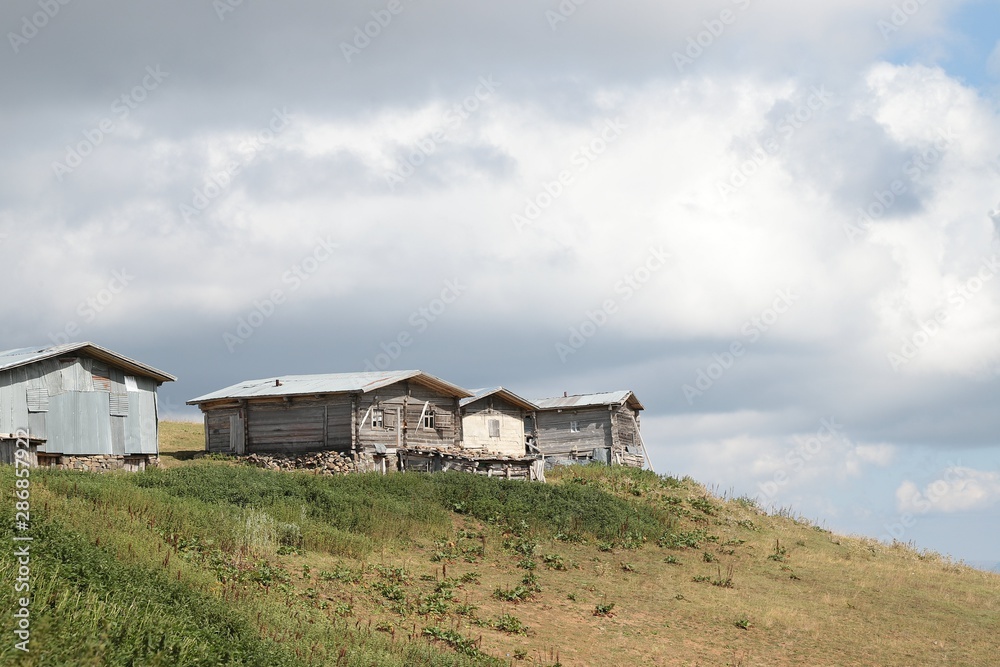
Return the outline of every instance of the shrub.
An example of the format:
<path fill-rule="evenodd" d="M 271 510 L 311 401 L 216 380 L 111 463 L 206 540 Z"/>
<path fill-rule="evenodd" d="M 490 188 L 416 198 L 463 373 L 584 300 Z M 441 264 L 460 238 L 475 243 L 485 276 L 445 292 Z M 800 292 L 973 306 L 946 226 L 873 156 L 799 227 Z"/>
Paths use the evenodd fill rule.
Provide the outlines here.
<path fill-rule="evenodd" d="M 594 610 L 593 615 L 596 616 L 610 617 L 614 615 L 612 610 L 616 607 L 615 603 L 605 603 L 596 605 Z"/>

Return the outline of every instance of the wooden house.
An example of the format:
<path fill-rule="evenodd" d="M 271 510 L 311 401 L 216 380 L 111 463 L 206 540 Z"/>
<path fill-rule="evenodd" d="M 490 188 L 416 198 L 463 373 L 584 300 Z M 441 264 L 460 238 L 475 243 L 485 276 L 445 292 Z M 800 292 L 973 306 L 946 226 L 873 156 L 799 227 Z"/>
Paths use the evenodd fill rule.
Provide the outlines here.
<path fill-rule="evenodd" d="M 536 406 L 503 387 L 472 390 L 473 396 L 461 399 L 460 404 L 462 419 L 463 435 L 462 448 L 466 450 L 475 450 L 514 456 L 522 456 L 526 455 L 525 420 L 533 415 Z"/>
<path fill-rule="evenodd" d="M 398 451 L 410 447 L 439 447 L 457 449 L 462 439 L 459 401 L 472 395 L 467 390 L 417 370 L 287 376 L 242 382 L 188 401 L 204 412 L 207 451 L 240 454 L 334 450 L 352 456 L 359 470 L 385 470 L 396 467 Z"/>
<path fill-rule="evenodd" d="M 11 462 L 20 439 L 22 449 L 29 449 L 32 462 L 42 466 L 92 470 L 143 469 L 158 458 L 157 388 L 163 383 L 176 380 L 174 376 L 89 342 L 43 347 L 23 348 L 0 352 L 0 460 Z"/>
<path fill-rule="evenodd" d="M 551 464 L 587 462 L 597 462 L 641 468 L 647 460 L 639 426 L 639 413 L 644 407 L 630 390 L 616 392 L 566 396 L 531 400 L 536 405 L 535 424 L 536 447 Z"/>

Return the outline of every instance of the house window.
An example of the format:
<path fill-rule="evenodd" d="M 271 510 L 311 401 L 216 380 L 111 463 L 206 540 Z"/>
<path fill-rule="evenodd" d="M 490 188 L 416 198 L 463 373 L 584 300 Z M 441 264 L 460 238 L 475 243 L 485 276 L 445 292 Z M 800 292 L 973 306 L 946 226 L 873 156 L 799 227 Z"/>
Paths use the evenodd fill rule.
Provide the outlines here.
<path fill-rule="evenodd" d="M 570 431 L 573 432 L 579 432 L 579 423 L 577 420 L 573 420 L 571 421 L 570 422 Z"/>
<path fill-rule="evenodd" d="M 376 428 L 380 429 L 384 428 L 384 411 L 381 409 L 375 409 L 372 411 L 371 422 L 371 428 L 375 429 Z"/>
<path fill-rule="evenodd" d="M 488 419 L 489 437 L 494 438 L 500 438 L 500 419 Z"/>
<path fill-rule="evenodd" d="M 431 411 L 427 411 L 424 415 L 422 423 L 422 426 L 427 429 L 435 429 L 435 424 L 434 413 Z"/>

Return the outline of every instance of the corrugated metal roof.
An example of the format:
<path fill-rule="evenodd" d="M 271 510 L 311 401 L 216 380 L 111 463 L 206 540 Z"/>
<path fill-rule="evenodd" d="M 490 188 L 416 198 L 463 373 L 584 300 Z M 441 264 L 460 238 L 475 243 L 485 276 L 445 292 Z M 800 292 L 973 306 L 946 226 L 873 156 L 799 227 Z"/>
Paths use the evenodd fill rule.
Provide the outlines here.
<path fill-rule="evenodd" d="M 90 342 L 80 342 L 44 347 L 20 348 L 0 352 L 0 371 L 11 369 L 31 364 L 45 359 L 79 352 L 128 370 L 131 374 L 145 376 L 160 382 L 175 381 L 176 377 L 152 367 L 119 354 Z"/>
<path fill-rule="evenodd" d="M 354 392 L 369 392 L 402 381 L 412 379 L 420 383 L 456 397 L 462 398 L 470 396 L 470 392 L 460 387 L 418 370 L 407 371 L 383 371 L 283 376 L 264 379 L 245 381 L 187 401 L 190 406 L 217 400 L 265 397 Z"/>
<path fill-rule="evenodd" d="M 619 405 L 626 401 L 635 409 L 640 410 L 645 409 L 632 392 L 628 390 L 621 391 L 567 396 L 538 399 L 531 400 L 541 410 L 588 407 L 606 405 Z"/>
<path fill-rule="evenodd" d="M 460 400 L 460 406 L 464 407 L 469 404 L 491 395 L 497 394 L 509 401 L 527 410 L 534 410 L 536 406 L 532 402 L 517 395 L 501 386 L 496 387 L 471 390 L 473 396 Z"/>

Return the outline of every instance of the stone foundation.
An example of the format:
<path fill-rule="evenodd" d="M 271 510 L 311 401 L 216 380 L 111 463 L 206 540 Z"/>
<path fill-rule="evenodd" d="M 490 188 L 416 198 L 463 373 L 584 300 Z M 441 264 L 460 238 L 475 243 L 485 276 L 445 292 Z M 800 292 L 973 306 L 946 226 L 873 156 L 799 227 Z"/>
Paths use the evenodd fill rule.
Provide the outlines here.
<path fill-rule="evenodd" d="M 356 472 L 358 468 L 350 457 L 334 451 L 325 451 L 294 454 L 270 454 L 254 453 L 238 459 L 254 466 L 274 470 L 305 470 L 312 471 L 318 474 L 341 475 Z"/>
<path fill-rule="evenodd" d="M 82 470 L 90 472 L 106 472 L 118 470 L 133 471 L 141 471 L 148 467 L 155 467 L 160 463 L 157 455 L 144 454 L 120 455 L 68 455 L 50 454 L 39 452 L 37 456 L 37 466 L 66 470 Z"/>

